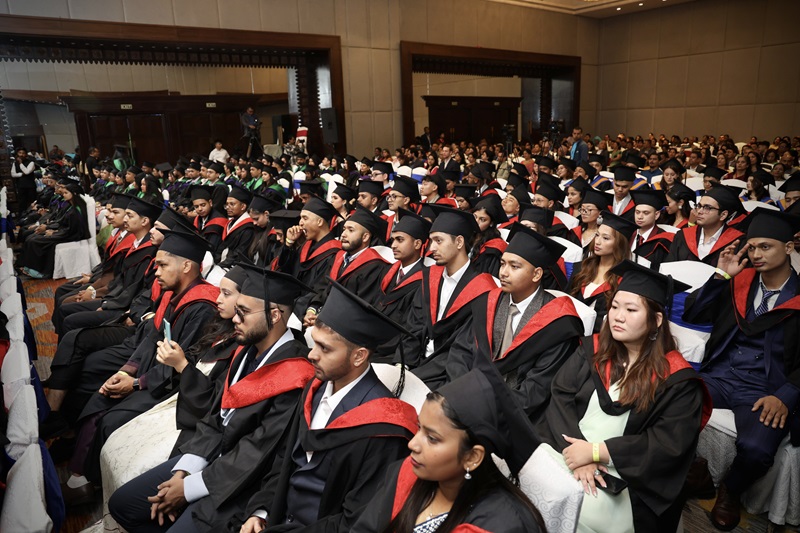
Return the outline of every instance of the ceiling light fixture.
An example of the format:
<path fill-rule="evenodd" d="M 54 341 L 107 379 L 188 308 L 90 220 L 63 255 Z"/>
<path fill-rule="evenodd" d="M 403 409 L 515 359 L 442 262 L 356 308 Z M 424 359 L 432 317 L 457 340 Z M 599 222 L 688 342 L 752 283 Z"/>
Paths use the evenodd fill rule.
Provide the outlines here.
<path fill-rule="evenodd" d="M 617 7 L 616 9 L 617 11 L 621 11 L 622 8 L 621 7 Z"/>

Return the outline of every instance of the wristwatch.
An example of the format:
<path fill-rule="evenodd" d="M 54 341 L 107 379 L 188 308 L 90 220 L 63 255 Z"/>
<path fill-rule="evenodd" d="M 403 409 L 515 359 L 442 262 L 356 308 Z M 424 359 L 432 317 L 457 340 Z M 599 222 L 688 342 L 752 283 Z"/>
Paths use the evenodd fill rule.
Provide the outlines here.
<path fill-rule="evenodd" d="M 140 385 L 138 377 L 133 380 L 133 390 L 135 391 L 139 391 L 140 389 Z"/>

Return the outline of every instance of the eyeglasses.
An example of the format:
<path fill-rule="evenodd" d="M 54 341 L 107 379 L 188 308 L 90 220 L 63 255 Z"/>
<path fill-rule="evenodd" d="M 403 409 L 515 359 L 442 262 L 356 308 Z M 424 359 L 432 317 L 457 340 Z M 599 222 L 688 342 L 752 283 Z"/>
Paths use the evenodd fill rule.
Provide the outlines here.
<path fill-rule="evenodd" d="M 699 212 L 709 212 L 713 210 L 719 211 L 720 209 L 721 208 L 714 207 L 709 204 L 697 204 L 695 209 Z"/>
<path fill-rule="evenodd" d="M 595 211 L 599 211 L 597 209 L 585 208 L 586 207 L 579 209 L 579 213 L 588 215 Z"/>
<path fill-rule="evenodd" d="M 390 198 L 393 200 L 401 200 L 405 198 L 406 198 L 406 196 L 401 194 L 396 193 L 392 193 L 388 195 L 388 198 Z"/>
<path fill-rule="evenodd" d="M 244 310 L 238 306 L 234 306 L 234 311 L 236 316 L 238 316 L 240 320 L 244 320 L 245 317 L 249 315 L 254 314 L 266 312 L 266 309 L 256 310 Z M 283 312 L 280 308 L 276 307 L 270 307 L 269 310 L 270 311 L 276 310 L 283 314 Z"/>

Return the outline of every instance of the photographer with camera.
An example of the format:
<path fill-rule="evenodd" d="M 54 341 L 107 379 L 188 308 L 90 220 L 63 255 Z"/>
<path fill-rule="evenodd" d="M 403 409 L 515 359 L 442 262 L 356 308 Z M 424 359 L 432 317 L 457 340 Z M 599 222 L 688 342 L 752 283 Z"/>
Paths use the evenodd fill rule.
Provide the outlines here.
<path fill-rule="evenodd" d="M 36 169 L 36 164 L 33 158 L 29 156 L 26 148 L 18 148 L 16 151 L 16 157 L 11 169 L 11 176 L 15 178 L 18 204 L 17 210 L 20 215 L 26 211 L 36 199 L 36 183 L 34 173 Z"/>
<path fill-rule="evenodd" d="M 248 159 L 252 156 L 257 156 L 261 154 L 260 141 L 260 133 L 261 123 L 252 106 L 248 106 L 245 112 L 241 116 L 240 121 L 243 128 L 243 139 L 247 139 L 247 151 L 246 155 Z M 257 149 L 253 152 L 254 147 Z"/>

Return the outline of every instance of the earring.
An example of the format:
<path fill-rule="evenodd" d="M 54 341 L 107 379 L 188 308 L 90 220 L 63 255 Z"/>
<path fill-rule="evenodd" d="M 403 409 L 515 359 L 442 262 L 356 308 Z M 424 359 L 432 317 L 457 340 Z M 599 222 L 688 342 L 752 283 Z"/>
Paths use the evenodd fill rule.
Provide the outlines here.
<path fill-rule="evenodd" d="M 649 336 L 649 340 L 654 341 L 657 339 L 658 335 L 658 330 L 657 330 Z"/>
<path fill-rule="evenodd" d="M 471 480 L 472 478 L 472 477 L 470 473 L 470 468 L 468 467 L 467 466 L 466 471 L 464 478 L 467 480 Z"/>

